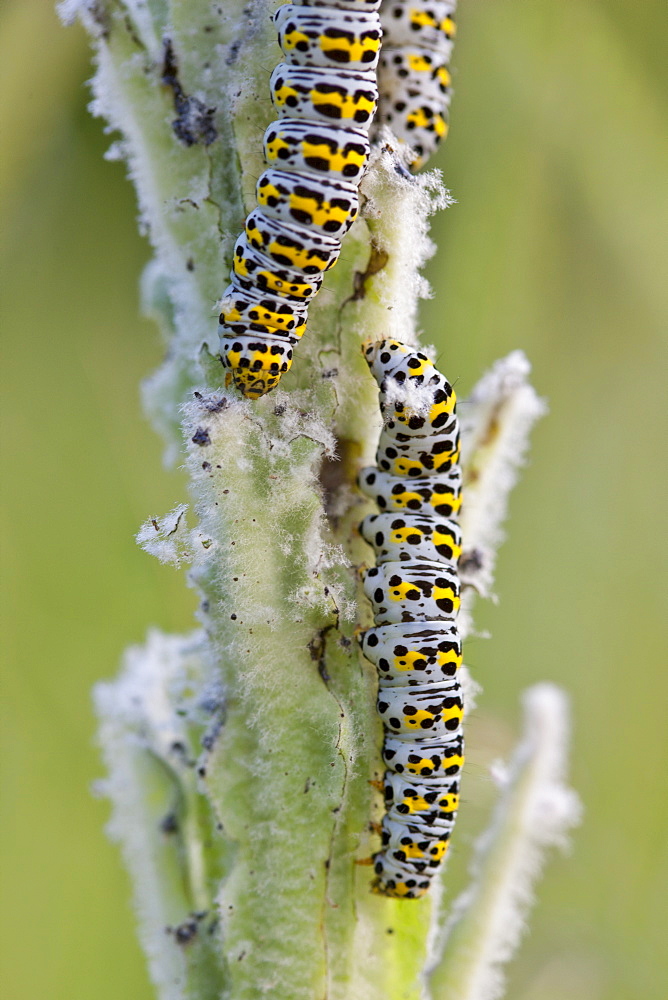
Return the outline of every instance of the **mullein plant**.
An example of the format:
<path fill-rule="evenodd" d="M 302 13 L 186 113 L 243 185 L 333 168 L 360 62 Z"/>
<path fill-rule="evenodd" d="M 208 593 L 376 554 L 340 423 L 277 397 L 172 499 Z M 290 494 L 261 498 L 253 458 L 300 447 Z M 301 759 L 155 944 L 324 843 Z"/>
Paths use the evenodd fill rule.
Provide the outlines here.
<path fill-rule="evenodd" d="M 382 728 L 375 709 L 376 671 L 359 653 L 357 631 L 372 624 L 357 572 L 370 554 L 356 527 L 373 506 L 355 490 L 357 471 L 372 462 L 380 426 L 377 391 L 359 347 L 370 334 L 416 345 L 417 305 L 428 289 L 420 269 L 434 250 L 428 235 L 428 216 L 450 200 L 435 172 L 412 177 L 390 132 L 377 146 L 361 187 L 364 207 L 309 313 L 309 331 L 280 387 L 255 402 L 226 386 L 219 360 L 215 310 L 244 217 L 254 206 L 254 184 L 263 169 L 261 134 L 273 117 L 267 80 L 279 56 L 270 15 L 278 4 L 255 0 L 67 0 L 59 6 L 65 22 L 81 18 L 95 48 L 94 110 L 117 136 L 108 157 L 124 159 L 138 196 L 140 223 L 155 253 L 142 278 L 143 309 L 158 322 L 167 346 L 165 361 L 142 387 L 146 412 L 165 440 L 167 462 L 186 462 L 192 502 L 142 526 L 137 541 L 163 562 L 187 566 L 188 582 L 199 593 L 199 628 L 187 637 L 151 632 L 144 646 L 128 650 L 120 675 L 94 692 L 107 775 L 103 787 L 113 805 L 110 833 L 119 842 L 133 880 L 140 933 L 157 993 L 164 1000 L 271 997 L 280 1000 L 415 998 L 481 1000 L 503 995 L 503 968 L 518 944 L 546 846 L 563 842 L 580 809 L 564 781 L 569 716 L 564 694 L 543 683 L 524 694 L 525 732 L 508 767 L 494 770 L 500 797 L 489 827 L 474 848 L 470 886 L 447 908 L 443 903 L 442 879 L 420 900 L 394 900 L 370 893 L 370 857 L 378 848 Z M 532 425 L 545 409 L 528 382 L 529 365 L 520 351 L 495 364 L 460 405 L 464 481 L 461 633 L 470 636 L 475 595 L 491 596 L 495 556 L 506 506 Z M 469 712 L 477 686 L 465 682 Z"/>

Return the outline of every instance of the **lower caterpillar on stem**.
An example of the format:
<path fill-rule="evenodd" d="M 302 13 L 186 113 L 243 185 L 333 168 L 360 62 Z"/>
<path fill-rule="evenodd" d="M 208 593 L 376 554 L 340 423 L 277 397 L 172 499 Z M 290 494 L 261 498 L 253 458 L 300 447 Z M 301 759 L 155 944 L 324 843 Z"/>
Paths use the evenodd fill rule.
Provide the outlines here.
<path fill-rule="evenodd" d="M 365 517 L 359 529 L 363 537 L 375 550 L 377 565 L 365 573 L 364 590 L 373 607 L 374 626 L 361 636 L 362 653 L 377 667 L 379 678 L 378 709 L 385 731 L 383 750 L 385 811 L 381 832 L 382 848 L 374 857 L 374 892 L 396 898 L 418 898 L 427 892 L 446 854 L 459 803 L 459 779 L 464 760 L 462 727 L 463 701 L 458 672 L 462 662 L 461 643 L 456 623 L 460 588 L 457 565 L 461 550 L 461 533 L 456 519 L 460 504 L 459 434 L 454 390 L 426 356 L 390 339 L 365 344 L 364 355 L 379 386 L 383 425 L 377 453 L 377 467 L 361 470 L 359 487 L 377 503 L 382 512 Z"/>

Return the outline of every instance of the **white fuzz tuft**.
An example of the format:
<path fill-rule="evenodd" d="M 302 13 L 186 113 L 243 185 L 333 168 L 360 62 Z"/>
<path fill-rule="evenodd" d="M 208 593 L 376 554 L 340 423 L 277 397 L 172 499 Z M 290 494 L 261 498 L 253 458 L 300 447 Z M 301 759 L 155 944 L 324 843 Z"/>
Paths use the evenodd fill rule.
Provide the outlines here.
<path fill-rule="evenodd" d="M 70 26 L 75 22 L 80 11 L 85 5 L 85 0 L 62 0 L 56 6 L 56 11 L 62 22 L 66 26 Z"/>
<path fill-rule="evenodd" d="M 188 509 L 188 504 L 180 504 L 171 512 L 159 518 L 151 518 L 143 524 L 136 536 L 136 540 L 140 547 L 164 564 L 170 564 L 178 567 L 184 563 L 196 564 L 213 555 L 216 545 L 214 541 L 199 529 L 189 530 L 185 516 Z"/>
<path fill-rule="evenodd" d="M 431 297 L 431 288 L 420 271 L 436 249 L 428 234 L 430 215 L 453 202 L 443 185 L 440 171 L 429 171 L 413 177 L 403 166 L 392 135 L 385 129 L 384 141 L 378 145 L 372 155 L 369 168 L 362 182 L 361 191 L 367 200 L 363 214 L 371 231 L 373 249 L 380 254 L 387 253 L 387 261 L 373 279 L 373 294 L 378 300 L 377 314 L 365 312 L 365 318 L 372 320 L 365 333 L 367 337 L 371 328 L 376 339 L 393 338 L 407 344 L 416 344 L 416 321 L 419 299 Z"/>
<path fill-rule="evenodd" d="M 185 516 L 188 509 L 188 504 L 180 504 L 171 512 L 160 518 L 150 518 L 142 526 L 136 536 L 136 540 L 139 546 L 149 553 L 157 557 L 160 562 L 178 566 L 184 561 L 190 562 L 191 557 L 188 544 L 188 532 Z"/>
<path fill-rule="evenodd" d="M 427 416 L 433 401 L 433 388 L 429 386 L 418 386 L 408 382 L 400 383 L 391 376 L 384 379 L 383 388 L 387 408 L 390 412 L 396 402 L 402 403 L 408 412 L 416 416 Z"/>
<path fill-rule="evenodd" d="M 463 697 L 464 709 L 467 715 L 476 709 L 478 697 L 482 691 L 482 685 L 475 680 L 467 667 L 464 664 L 459 671 Z"/>

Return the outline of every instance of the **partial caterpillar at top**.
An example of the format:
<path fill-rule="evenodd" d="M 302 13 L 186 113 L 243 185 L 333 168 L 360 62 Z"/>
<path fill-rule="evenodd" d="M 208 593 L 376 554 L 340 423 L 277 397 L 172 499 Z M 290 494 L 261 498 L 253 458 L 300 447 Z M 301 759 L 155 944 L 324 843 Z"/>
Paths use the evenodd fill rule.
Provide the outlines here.
<path fill-rule="evenodd" d="M 366 572 L 363 587 L 373 609 L 374 626 L 361 637 L 362 653 L 377 666 L 379 684 L 377 707 L 386 733 L 383 745 L 385 813 L 382 823 L 382 849 L 374 855 L 374 892 L 395 898 L 410 899 L 425 895 L 446 853 L 459 802 L 459 776 L 464 762 L 462 728 L 463 704 L 458 672 L 462 662 L 461 643 L 456 625 L 460 587 L 457 566 L 461 551 L 461 533 L 456 519 L 460 504 L 459 434 L 454 389 L 426 356 L 393 340 L 366 343 L 364 354 L 377 383 L 383 424 L 377 455 L 377 467 L 361 470 L 360 489 L 375 500 L 382 513 L 368 515 L 359 527 L 363 538 L 375 549 L 377 565 Z"/>
<path fill-rule="evenodd" d="M 376 125 L 387 124 L 399 139 L 411 147 L 415 155 L 411 167 L 416 170 L 423 165 L 448 133 L 448 112 L 451 96 L 449 65 L 456 28 L 454 17 L 456 0 L 389 0 L 380 7 L 383 32 L 383 46 L 378 71 L 379 101 Z"/>
<path fill-rule="evenodd" d="M 370 150 L 368 134 L 378 99 L 376 75 L 382 32 L 378 12 L 381 0 L 312 0 L 308 3 L 283 4 L 273 15 L 284 60 L 275 67 L 270 80 L 271 98 L 279 118 L 265 131 L 263 150 L 267 167 L 256 184 L 258 207 L 246 218 L 245 229 L 236 241 L 230 285 L 222 295 L 220 317 L 221 359 L 235 384 L 246 398 L 257 399 L 274 388 L 292 363 L 292 352 L 306 328 L 308 305 L 320 288 L 323 274 L 337 262 L 342 240 L 359 211 L 358 186 L 368 161 Z"/>

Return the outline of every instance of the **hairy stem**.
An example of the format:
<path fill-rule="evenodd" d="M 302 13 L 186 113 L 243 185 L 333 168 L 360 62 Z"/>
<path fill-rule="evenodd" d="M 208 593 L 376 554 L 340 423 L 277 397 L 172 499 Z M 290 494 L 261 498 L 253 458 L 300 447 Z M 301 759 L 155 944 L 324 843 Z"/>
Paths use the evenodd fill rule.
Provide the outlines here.
<path fill-rule="evenodd" d="M 356 527 L 370 507 L 355 491 L 356 470 L 372 461 L 379 422 L 376 388 L 358 351 L 362 338 L 394 336 L 413 344 L 418 300 L 429 291 L 419 270 L 432 251 L 426 218 L 448 199 L 436 175 L 413 179 L 397 166 L 389 133 L 374 157 L 361 189 L 366 204 L 309 314 L 309 330 L 280 389 L 252 403 L 225 389 L 217 351 L 215 308 L 229 269 L 231 252 L 262 168 L 261 134 L 273 117 L 267 80 L 279 54 L 269 16 L 277 2 L 257 0 L 65 0 L 60 9 L 66 19 L 80 15 L 95 45 L 94 109 L 119 136 L 109 156 L 124 159 L 137 190 L 140 220 L 155 253 L 141 283 L 144 308 L 159 324 L 168 349 L 163 364 L 144 384 L 145 407 L 166 442 L 168 460 L 186 459 L 192 503 L 143 526 L 137 540 L 164 561 L 189 565 L 188 579 L 199 595 L 201 632 L 182 639 L 151 633 L 144 648 L 130 651 L 118 681 L 98 687 L 97 702 L 113 812 L 111 830 L 121 843 L 135 883 L 141 934 L 156 987 L 163 1000 L 219 998 L 289 1000 L 418 1000 L 432 921 L 440 917 L 430 898 L 406 903 L 369 894 L 369 858 L 378 845 L 374 824 L 381 816 L 381 800 L 372 782 L 380 777 L 381 727 L 375 712 L 376 677 L 356 648 L 354 626 L 370 624 L 369 611 L 359 597 L 358 568 L 370 554 Z M 514 409 L 496 383 L 481 404 L 474 401 L 471 432 L 471 533 L 470 587 L 484 592 L 491 573 L 503 505 L 487 503 L 500 476 L 485 474 L 494 459 L 508 463 L 508 449 L 491 447 L 484 421 L 510 429 Z M 538 414 L 525 409 L 521 435 Z"/>

